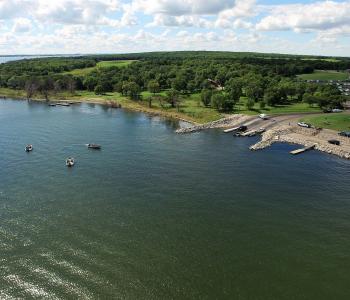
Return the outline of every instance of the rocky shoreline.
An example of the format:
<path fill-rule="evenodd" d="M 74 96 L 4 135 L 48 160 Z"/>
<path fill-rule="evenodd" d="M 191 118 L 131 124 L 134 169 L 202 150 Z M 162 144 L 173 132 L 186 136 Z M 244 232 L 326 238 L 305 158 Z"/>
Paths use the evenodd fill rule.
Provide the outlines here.
<path fill-rule="evenodd" d="M 309 147 L 314 145 L 316 150 L 330 154 L 338 156 L 345 159 L 350 159 L 350 139 L 348 138 L 338 136 L 336 133 L 330 130 L 323 130 L 311 128 L 303 128 L 296 126 L 282 125 L 284 126 L 278 126 L 269 130 L 262 134 L 262 138 L 261 141 L 250 147 L 250 150 L 259 150 L 264 149 L 270 146 L 276 142 L 286 142 L 286 143 L 302 145 L 306 147 Z M 337 138 L 336 139 L 340 141 L 340 146 L 330 144 L 328 140 Z"/>
<path fill-rule="evenodd" d="M 246 125 L 253 132 L 262 129 L 266 131 L 261 134 L 262 137 L 260 141 L 249 148 L 254 151 L 264 149 L 277 142 L 282 142 L 301 145 L 307 147 L 314 146 L 314 149 L 346 159 L 350 159 L 350 139 L 348 138 L 339 136 L 336 131 L 324 129 L 304 128 L 296 125 L 297 120 L 301 117 L 297 115 L 283 116 L 276 116 L 268 121 L 261 120 L 256 116 L 251 116 L 240 114 L 236 114 L 219 120 L 200 125 L 196 125 L 178 129 L 176 133 L 181 134 L 194 133 L 202 130 L 219 128 L 223 129 Z M 340 140 L 340 145 L 334 145 L 329 143 L 328 141 L 333 139 Z"/>

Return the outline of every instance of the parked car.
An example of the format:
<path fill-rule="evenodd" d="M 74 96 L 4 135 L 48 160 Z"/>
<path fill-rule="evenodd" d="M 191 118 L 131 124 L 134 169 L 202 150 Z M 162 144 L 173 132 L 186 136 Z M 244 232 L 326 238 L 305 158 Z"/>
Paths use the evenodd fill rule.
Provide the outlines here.
<path fill-rule="evenodd" d="M 337 109 L 332 109 L 333 114 L 334 113 L 339 113 L 344 111 L 341 109 L 335 108 Z"/>
<path fill-rule="evenodd" d="M 337 133 L 341 136 L 350 138 L 350 132 L 346 131 L 342 131 L 342 132 Z"/>
<path fill-rule="evenodd" d="M 323 112 L 326 113 L 332 113 L 332 109 L 324 109 Z"/>
<path fill-rule="evenodd" d="M 303 122 L 298 122 L 297 125 L 301 127 L 307 128 L 311 128 L 312 127 L 311 124 L 310 124 Z"/>
<path fill-rule="evenodd" d="M 264 120 L 268 120 L 270 118 L 265 114 L 260 114 L 259 117 L 260 118 Z"/>
<path fill-rule="evenodd" d="M 338 145 L 339 146 L 340 145 L 340 141 L 339 140 L 331 139 L 333 140 L 328 140 L 329 143 L 334 145 Z"/>

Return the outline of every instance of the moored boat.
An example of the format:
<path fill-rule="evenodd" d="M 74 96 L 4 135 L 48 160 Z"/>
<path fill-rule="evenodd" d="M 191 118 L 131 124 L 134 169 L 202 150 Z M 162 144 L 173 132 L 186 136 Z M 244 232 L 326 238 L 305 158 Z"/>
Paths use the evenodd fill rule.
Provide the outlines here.
<path fill-rule="evenodd" d="M 33 146 L 30 144 L 29 144 L 25 146 L 25 151 L 27 152 L 31 152 L 33 150 Z"/>
<path fill-rule="evenodd" d="M 75 163 L 74 158 L 67 158 L 66 161 L 66 166 L 69 167 L 73 167 Z"/>
<path fill-rule="evenodd" d="M 101 145 L 95 144 L 87 144 L 87 147 L 91 149 L 100 150 L 101 149 Z"/>

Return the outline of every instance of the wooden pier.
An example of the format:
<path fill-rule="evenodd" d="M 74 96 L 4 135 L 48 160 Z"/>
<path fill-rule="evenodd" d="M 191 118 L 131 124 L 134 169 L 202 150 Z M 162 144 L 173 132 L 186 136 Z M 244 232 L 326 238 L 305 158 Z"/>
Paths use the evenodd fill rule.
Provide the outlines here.
<path fill-rule="evenodd" d="M 313 145 L 311 146 L 299 149 L 294 150 L 290 152 L 290 154 L 295 155 L 297 155 L 303 153 L 307 151 L 312 150 L 314 149 L 316 145 Z"/>

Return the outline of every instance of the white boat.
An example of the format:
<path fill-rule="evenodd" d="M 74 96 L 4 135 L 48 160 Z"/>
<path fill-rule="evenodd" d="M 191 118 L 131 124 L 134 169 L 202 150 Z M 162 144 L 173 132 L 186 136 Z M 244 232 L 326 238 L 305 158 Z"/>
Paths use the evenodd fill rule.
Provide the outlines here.
<path fill-rule="evenodd" d="M 66 161 L 66 166 L 69 167 L 73 167 L 75 163 L 74 158 L 67 158 Z"/>
<path fill-rule="evenodd" d="M 26 145 L 25 150 L 27 152 L 31 152 L 33 150 L 33 146 L 31 144 L 27 144 L 29 145 Z"/>

